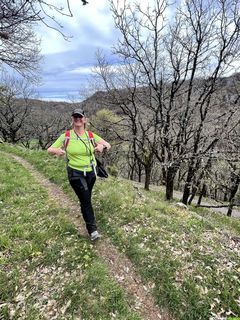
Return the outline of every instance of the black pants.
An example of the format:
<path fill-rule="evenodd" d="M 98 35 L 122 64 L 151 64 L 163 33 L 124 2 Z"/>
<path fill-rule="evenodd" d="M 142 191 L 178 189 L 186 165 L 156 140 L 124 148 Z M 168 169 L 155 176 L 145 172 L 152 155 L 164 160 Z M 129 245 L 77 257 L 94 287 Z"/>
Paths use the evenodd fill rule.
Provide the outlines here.
<path fill-rule="evenodd" d="M 80 203 L 81 210 L 84 220 L 85 221 L 87 230 L 89 234 L 97 230 L 97 229 L 94 212 L 93 210 L 91 201 L 92 189 L 96 180 L 96 177 L 94 171 L 88 172 L 84 175 L 84 172 L 73 169 L 69 167 L 67 169 L 68 174 L 68 178 L 71 186 L 75 192 L 79 199 Z"/>

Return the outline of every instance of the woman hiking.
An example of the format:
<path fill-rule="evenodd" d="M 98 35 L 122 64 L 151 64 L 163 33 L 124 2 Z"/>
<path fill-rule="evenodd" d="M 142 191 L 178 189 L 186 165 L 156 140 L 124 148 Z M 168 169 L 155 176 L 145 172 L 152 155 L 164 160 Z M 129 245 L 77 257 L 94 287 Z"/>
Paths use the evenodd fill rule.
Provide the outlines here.
<path fill-rule="evenodd" d="M 68 163 L 67 164 L 67 170 L 69 182 L 79 199 L 82 213 L 86 226 L 88 232 L 92 241 L 98 240 L 101 236 L 98 232 L 94 213 L 91 201 L 92 189 L 96 180 L 96 160 L 94 154 L 95 151 L 101 153 L 105 150 L 109 150 L 111 148 L 110 144 L 94 133 L 86 131 L 87 120 L 84 111 L 80 109 L 75 109 L 72 114 L 73 129 L 62 134 L 48 149 L 48 153 L 59 156 L 63 156 L 66 155 Z"/>

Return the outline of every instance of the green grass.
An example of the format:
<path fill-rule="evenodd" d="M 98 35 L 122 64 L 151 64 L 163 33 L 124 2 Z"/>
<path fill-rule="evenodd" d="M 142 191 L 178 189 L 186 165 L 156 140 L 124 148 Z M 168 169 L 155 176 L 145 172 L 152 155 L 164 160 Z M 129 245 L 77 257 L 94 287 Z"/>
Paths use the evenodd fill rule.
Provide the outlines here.
<path fill-rule="evenodd" d="M 239 237 L 240 225 L 239 219 L 234 219 L 218 214 L 213 214 L 206 210 L 194 209 L 197 214 L 177 208 L 173 203 L 164 202 L 162 195 L 157 192 L 136 191 L 130 182 L 110 177 L 107 181 L 98 181 L 93 192 L 95 210 L 100 227 L 104 234 L 109 236 L 114 244 L 130 258 L 143 278 L 150 283 L 156 300 L 160 306 L 165 306 L 174 314 L 176 319 L 185 320 L 195 320 L 222 317 L 240 316 L 239 302 L 240 288 L 239 275 L 240 271 L 239 244 L 231 239 L 231 235 Z M 48 156 L 45 152 L 27 151 L 7 146 L 3 148 L 9 152 L 15 152 L 29 160 L 38 170 L 42 172 L 52 181 L 58 184 L 70 197 L 75 198 L 68 184 L 64 171 L 65 164 L 63 160 Z M 3 245 L 9 240 L 2 239 Z M 201 220 L 198 216 L 202 216 L 206 219 Z"/>
<path fill-rule="evenodd" d="M 134 190 L 129 183 L 116 181 L 109 181 L 109 189 L 111 193 L 102 188 L 98 190 L 101 194 L 101 198 L 96 198 L 95 202 L 100 212 L 101 226 L 112 238 L 115 243 L 126 252 L 135 263 L 143 277 L 154 283 L 154 291 L 160 306 L 163 302 L 179 319 L 206 319 L 219 313 L 223 310 L 224 315 L 231 311 L 239 316 L 239 277 L 240 265 L 238 245 L 234 243 L 213 224 L 201 220 L 189 212 L 181 210 L 163 201 L 157 201 L 157 192 L 146 193 L 142 191 L 142 197 L 134 201 Z M 111 210 L 111 203 L 115 204 Z M 225 224 L 225 233 L 228 226 Z"/>
<path fill-rule="evenodd" d="M 130 310 L 129 305 L 131 298 L 127 296 L 114 280 L 110 278 L 105 264 L 96 254 L 91 243 L 85 237 L 81 236 L 73 224 L 67 218 L 68 212 L 50 201 L 44 189 L 39 186 L 22 166 L 1 154 L 0 217 L 0 319 L 77 319 L 80 314 L 82 319 L 103 320 L 114 319 L 114 315 L 119 319 L 140 320 L 139 316 Z"/>

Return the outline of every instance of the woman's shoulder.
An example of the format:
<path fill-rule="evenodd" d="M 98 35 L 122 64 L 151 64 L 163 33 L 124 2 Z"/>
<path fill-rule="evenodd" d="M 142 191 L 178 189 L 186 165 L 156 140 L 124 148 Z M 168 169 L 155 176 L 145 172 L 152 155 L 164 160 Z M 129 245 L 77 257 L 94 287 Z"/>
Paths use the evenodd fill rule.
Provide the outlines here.
<path fill-rule="evenodd" d="M 59 139 L 63 140 L 67 137 L 71 137 L 72 133 L 72 130 L 71 129 L 67 130 L 66 130 L 61 133 L 60 132 Z"/>
<path fill-rule="evenodd" d="M 66 129 L 66 130 L 62 132 L 60 136 L 63 137 L 69 136 L 73 134 L 74 133 L 73 129 Z"/>
<path fill-rule="evenodd" d="M 94 132 L 90 130 L 89 129 L 88 134 L 89 138 L 94 138 L 96 142 L 98 142 L 102 139 L 99 135 Z"/>
<path fill-rule="evenodd" d="M 88 136 L 90 137 L 94 135 L 95 133 L 91 130 L 87 130 L 85 131 Z"/>
<path fill-rule="evenodd" d="M 92 137 L 90 136 L 98 136 L 98 134 L 91 130 L 86 130 L 86 134 L 87 132 L 88 136 Z"/>

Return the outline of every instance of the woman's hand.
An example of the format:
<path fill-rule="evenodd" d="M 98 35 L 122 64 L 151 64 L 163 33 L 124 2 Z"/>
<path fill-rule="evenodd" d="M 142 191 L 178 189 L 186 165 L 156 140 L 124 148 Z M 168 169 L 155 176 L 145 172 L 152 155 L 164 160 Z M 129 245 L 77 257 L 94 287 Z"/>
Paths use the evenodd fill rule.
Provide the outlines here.
<path fill-rule="evenodd" d="M 96 144 L 98 145 L 93 149 L 95 149 L 95 153 L 96 152 L 102 153 L 103 151 L 106 147 L 102 144 Z"/>
<path fill-rule="evenodd" d="M 56 150 L 58 152 L 54 153 L 58 156 L 64 156 L 66 154 L 65 150 L 62 149 L 60 148 Z"/>
<path fill-rule="evenodd" d="M 65 150 L 61 149 L 62 148 L 57 148 L 49 147 L 47 151 L 48 151 L 48 153 L 59 156 L 64 156 L 66 154 Z"/>

